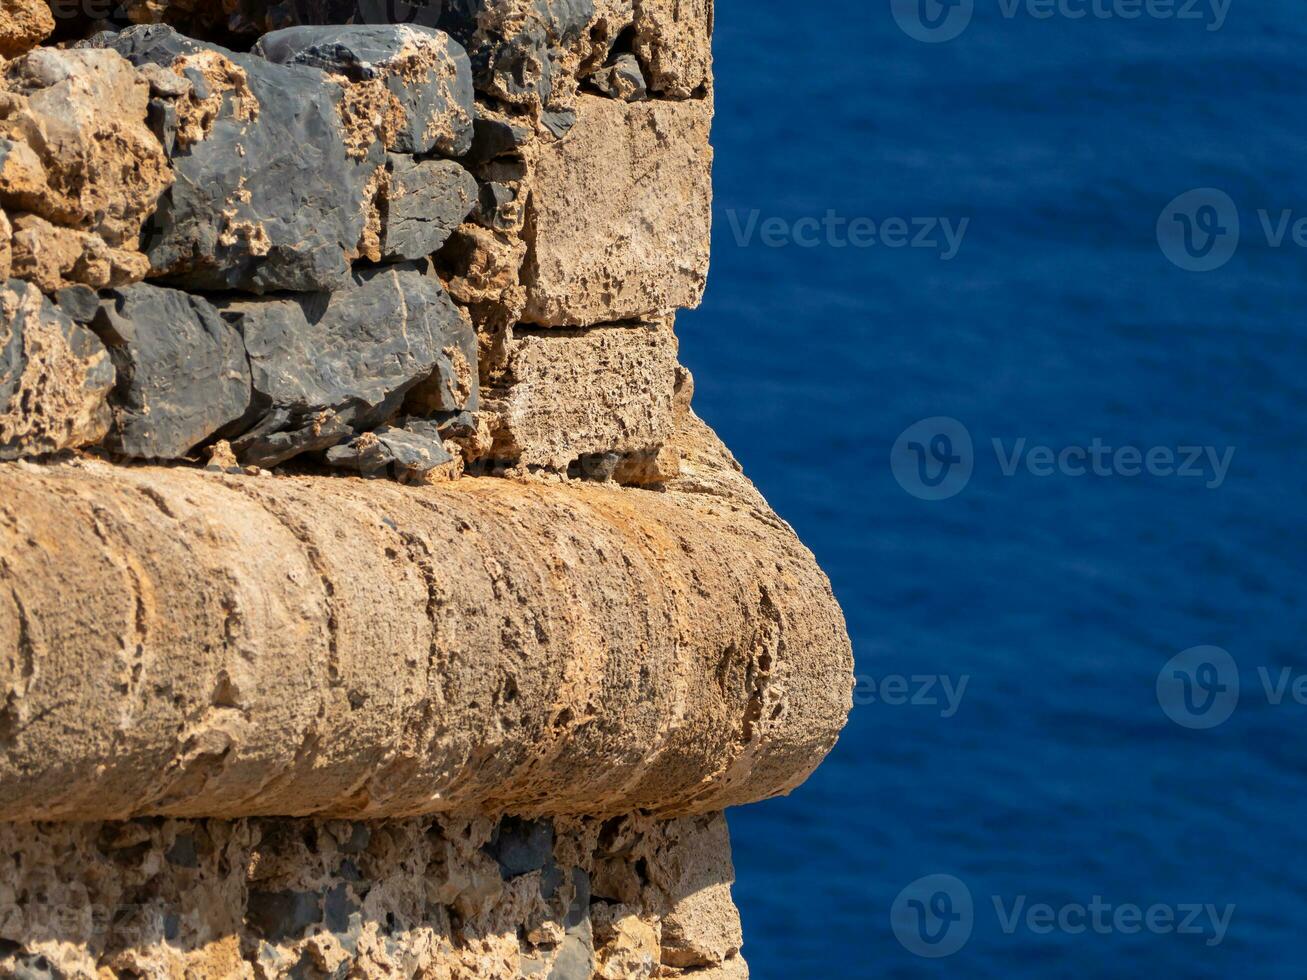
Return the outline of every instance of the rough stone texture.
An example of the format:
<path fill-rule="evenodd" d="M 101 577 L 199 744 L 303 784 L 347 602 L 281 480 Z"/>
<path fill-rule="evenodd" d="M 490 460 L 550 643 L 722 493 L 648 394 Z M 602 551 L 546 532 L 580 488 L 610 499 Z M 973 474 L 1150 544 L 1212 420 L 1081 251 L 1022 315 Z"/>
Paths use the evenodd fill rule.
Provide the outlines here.
<path fill-rule="evenodd" d="M 479 192 L 476 180 L 468 171 L 452 161 L 415 161 L 412 157 L 392 154 L 389 161 L 380 247 L 383 256 L 390 259 L 418 259 L 436 252 L 459 226 L 477 202 Z"/>
<path fill-rule="evenodd" d="M 0 57 L 15 58 L 25 53 L 54 31 L 56 24 L 46 0 L 0 0 Z"/>
<path fill-rule="evenodd" d="M 592 76 L 590 80 L 602 92 L 612 98 L 630 102 L 642 101 L 648 98 L 648 87 L 638 60 L 633 54 L 625 53 L 619 55 Z"/>
<path fill-rule="evenodd" d="M 578 79 L 589 77 L 616 55 L 634 53 L 642 63 L 653 94 L 660 99 L 700 98 L 711 85 L 712 0 L 377 0 L 229 0 L 222 4 L 199 4 L 191 0 L 126 0 L 124 5 L 134 22 L 167 21 L 198 35 L 216 31 L 248 36 L 295 25 L 402 24 L 411 28 L 438 27 L 454 36 L 470 53 L 477 92 L 524 112 L 530 119 L 571 108 Z M 631 51 L 617 49 L 618 43 L 628 41 Z"/>
<path fill-rule="evenodd" d="M 565 140 L 541 148 L 535 171 L 527 231 L 528 251 L 522 275 L 528 293 L 524 320 L 548 326 L 578 326 L 653 315 L 698 304 L 706 281 L 711 220 L 711 150 L 707 144 L 712 109 L 705 101 L 625 103 L 584 94 L 578 101 L 578 123 Z"/>
<path fill-rule="evenodd" d="M 390 475 L 404 483 L 423 478 L 453 461 L 453 455 L 445 449 L 438 423 L 428 420 L 407 418 L 362 434 L 347 444 L 330 448 L 326 454 L 328 465 L 352 470 L 367 475 Z"/>
<path fill-rule="evenodd" d="M 686 413 L 677 439 L 683 474 L 663 492 L 469 478 L 431 488 L 307 477 L 244 477 L 187 469 L 125 468 L 98 462 L 0 471 L 0 820 L 118 819 L 147 814 L 232 817 L 268 814 L 368 817 L 504 808 L 527 814 L 703 813 L 785 792 L 799 784 L 831 748 L 851 703 L 851 655 L 842 615 L 811 555 L 760 498 L 707 427 Z"/>
<path fill-rule="evenodd" d="M 842 617 L 821 570 L 690 409 L 693 380 L 677 363 L 672 311 L 699 301 L 709 256 L 711 0 L 222 0 L 128 0 L 99 22 L 81 10 L 58 24 L 61 45 L 0 64 L 0 287 L 0 345 L 0 457 L 45 456 L 0 463 L 0 976 L 24 978 L 470 978 L 739 980 L 746 977 L 722 808 L 790 791 L 825 757 L 851 705 L 851 655 Z M 22 1 L 0 43 L 31 44 Z M 184 24 L 201 42 L 160 26 L 125 29 L 125 20 Z M 120 454 L 167 458 L 170 466 L 124 465 Z"/>
<path fill-rule="evenodd" d="M 477 90 L 484 95 L 536 115 L 566 110 L 571 104 L 583 45 L 594 14 L 594 0 L 450 0 L 443 4 L 439 24 L 463 44 L 471 56 Z"/>
<path fill-rule="evenodd" d="M 353 90 L 346 100 L 366 104 L 368 111 L 378 116 L 377 125 L 387 150 L 406 154 L 441 153 L 455 157 L 467 152 L 472 142 L 473 93 L 470 64 L 464 49 L 439 30 L 409 25 L 296 26 L 264 35 L 253 51 L 275 63 L 308 65 L 345 78 Z"/>
<path fill-rule="evenodd" d="M 0 976 L 75 980 L 142 976 L 158 978 L 420 977 L 438 980 L 516 980 L 529 976 L 567 980 L 701 976 L 724 967 L 733 978 L 748 976 L 738 947 L 712 946 L 691 970 L 682 968 L 686 935 L 739 935 L 738 914 L 728 899 L 733 876 L 725 820 L 720 815 L 659 821 L 641 817 L 544 821 L 474 817 L 361 822 L 310 820 L 174 820 L 20 826 L 0 824 Z M 727 897 L 710 924 L 701 920 L 697 889 Z M 529 840 L 531 852 L 506 865 L 503 846 L 517 838 Z"/>
<path fill-rule="evenodd" d="M 517 331 L 510 346 L 506 373 L 486 393 L 485 408 L 495 416 L 493 458 L 565 472 L 584 457 L 612 454 L 614 468 L 621 457 L 636 454 L 655 454 L 672 437 L 677 345 L 669 323 L 617 325 L 583 330 Z"/>
<path fill-rule="evenodd" d="M 6 282 L 10 278 L 12 265 L 12 227 L 8 218 L 4 211 L 0 209 L 0 282 Z"/>
<path fill-rule="evenodd" d="M 711 37 L 713 17 L 713 0 L 633 0 L 634 52 L 647 68 L 651 90 L 661 96 L 677 100 L 703 96 L 711 84 Z"/>
<path fill-rule="evenodd" d="M 116 453 L 144 459 L 169 459 L 187 455 L 196 446 L 246 414 L 251 400 L 250 371 L 241 337 L 205 299 L 174 290 L 141 283 L 107 293 L 91 325 L 106 346 L 118 374 L 110 401 L 114 422 L 104 445 Z"/>
<path fill-rule="evenodd" d="M 114 382 L 114 369 L 103 346 L 93 334 L 64 315 L 32 285 L 12 279 L 0 288 L 0 459 L 7 460 L 68 449 L 94 443 L 104 436 L 110 423 L 106 397 Z M 0 721 L 0 749 L 5 748 L 4 725 Z"/>
<path fill-rule="evenodd" d="M 457 366 L 475 363 L 476 347 L 470 324 L 449 299 L 437 279 L 408 264 L 356 272 L 350 288 L 328 293 L 223 302 L 220 308 L 242 333 L 249 357 L 258 422 L 232 444 L 243 463 L 270 467 L 304 452 L 321 451 L 351 440 L 357 432 L 380 425 L 396 414 L 408 393 L 431 378 L 464 377 L 463 397 L 435 407 L 461 410 L 476 396 L 476 378 Z"/>
<path fill-rule="evenodd" d="M 142 225 L 173 178 L 161 146 L 146 124 L 150 87 L 128 62 L 115 52 L 91 50 L 64 51 L 41 48 L 8 65 L 0 82 L 0 201 L 14 218 L 16 276 L 34 281 L 48 293 L 72 281 L 98 287 L 142 278 L 149 263 L 135 251 Z"/>
<path fill-rule="evenodd" d="M 11 275 L 29 281 L 49 295 L 73 285 L 83 285 L 93 288 L 123 285 L 142 279 L 149 271 L 149 259 L 134 250 L 111 248 L 98 235 L 54 225 L 35 214 L 18 213 L 13 218 Z"/>
<path fill-rule="evenodd" d="M 97 43 L 113 48 L 137 65 L 156 64 L 191 84 L 172 98 L 156 85 L 155 115 L 166 120 L 164 144 L 172 144 L 176 182 L 160 202 L 149 228 L 148 255 L 157 273 L 188 289 L 237 289 L 257 293 L 278 290 L 308 291 L 343 287 L 364 232 L 373 176 L 382 163 L 382 150 L 374 125 L 350 126 L 343 115 L 344 90 L 340 83 L 314 68 L 271 64 L 263 59 L 190 40 L 165 27 L 150 26 L 98 37 Z"/>

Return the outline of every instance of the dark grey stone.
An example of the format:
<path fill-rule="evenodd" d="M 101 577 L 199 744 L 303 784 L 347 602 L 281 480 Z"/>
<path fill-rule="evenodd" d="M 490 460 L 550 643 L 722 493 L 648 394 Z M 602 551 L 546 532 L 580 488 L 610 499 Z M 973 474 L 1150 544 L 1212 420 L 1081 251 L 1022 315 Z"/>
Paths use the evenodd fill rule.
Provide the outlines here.
<path fill-rule="evenodd" d="M 175 840 L 172 846 L 165 856 L 169 863 L 177 866 L 191 869 L 198 868 L 199 864 L 194 838 L 188 834 L 181 834 Z"/>
<path fill-rule="evenodd" d="M 490 181 L 481 185 L 477 211 L 475 217 L 478 223 L 488 228 L 501 228 L 509 224 L 501 214 L 501 209 L 515 200 L 515 195 L 511 188 L 500 182 Z"/>
<path fill-rule="evenodd" d="M 349 931 L 351 915 L 359 911 L 359 905 L 352 899 L 348 885 L 342 883 L 331 888 L 326 894 L 323 905 L 324 911 L 324 922 L 327 928 L 334 933 L 341 934 Z"/>
<path fill-rule="evenodd" d="M 445 160 L 416 161 L 410 156 L 392 154 L 389 158 L 390 179 L 382 221 L 381 251 L 387 259 L 418 259 L 437 251 L 472 210 L 478 199 L 478 184 L 472 175 L 456 163 Z"/>
<path fill-rule="evenodd" d="M 590 881 L 588 873 L 583 868 L 573 868 L 570 873 L 573 886 L 573 898 L 564 919 L 564 926 L 569 932 L 582 928 L 584 923 L 588 920 L 591 895 Z"/>
<path fill-rule="evenodd" d="M 244 416 L 251 402 L 251 377 L 241 338 L 207 300 L 177 290 L 139 283 L 106 291 L 91 327 L 105 344 L 118 373 L 110 402 L 114 422 L 104 444 L 111 450 L 134 458 L 177 459 Z"/>
<path fill-rule="evenodd" d="M 287 939 L 299 938 L 309 926 L 321 921 L 322 913 L 319 895 L 313 892 L 283 890 L 279 891 L 250 891 L 246 907 L 246 923 L 270 943 L 277 943 Z"/>
<path fill-rule="evenodd" d="M 561 139 L 576 124 L 576 114 L 574 110 L 566 109 L 557 111 L 547 111 L 541 114 L 541 123 L 556 137 Z"/>
<path fill-rule="evenodd" d="M 553 862 L 554 830 L 551 822 L 546 820 L 528 820 L 509 816 L 502 819 L 484 849 L 499 865 L 502 879 L 507 880 L 542 869 Z"/>
<path fill-rule="evenodd" d="M 60 310 L 76 322 L 86 324 L 91 322 L 99 308 L 99 297 L 95 290 L 83 285 L 73 285 L 58 290 L 55 294 L 55 301 Z"/>
<path fill-rule="evenodd" d="M 590 81 L 602 92 L 612 98 L 624 100 L 630 102 L 645 101 L 648 97 L 648 88 L 639 62 L 635 55 L 628 52 L 618 55 L 608 64 L 590 76 Z"/>
<path fill-rule="evenodd" d="M 478 91 L 513 104 L 538 104 L 548 107 L 553 100 L 555 64 L 563 59 L 566 50 L 577 42 L 592 20 L 595 12 L 593 0 L 535 0 L 528 4 L 505 4 L 490 0 L 445 0 L 438 24 L 463 44 L 471 58 L 475 83 Z M 526 17 L 519 16 L 523 7 Z"/>
<path fill-rule="evenodd" d="M 475 418 L 471 412 L 467 411 L 438 413 L 433 419 L 437 424 L 440 436 L 443 441 L 449 439 L 456 440 L 473 438 L 477 433 L 477 427 Z"/>
<path fill-rule="evenodd" d="M 622 458 L 620 454 L 613 452 L 584 454 L 577 458 L 575 466 L 577 472 L 568 474 L 577 478 L 604 483 L 611 482 Z"/>
<path fill-rule="evenodd" d="M 435 151 L 456 157 L 469 151 L 472 139 L 473 90 L 470 64 L 465 50 L 444 32 L 415 24 L 353 24 L 347 25 L 289 27 L 266 34 L 257 43 L 253 52 L 277 64 L 310 66 L 346 76 L 355 81 L 380 79 L 404 111 L 404 125 L 397 128 L 387 149 L 402 153 L 419 154 Z M 412 70 L 426 61 L 426 72 Z"/>
<path fill-rule="evenodd" d="M 383 158 L 379 140 L 360 158 L 350 157 L 340 110 L 343 88 L 318 69 L 297 65 L 281 65 L 186 38 L 165 25 L 136 26 L 118 34 L 98 34 L 93 43 L 116 50 L 134 64 L 170 66 L 178 57 L 207 50 L 218 52 L 245 71 L 259 113 L 253 118 L 240 118 L 239 101 L 228 94 L 206 138 L 182 150 L 175 142 L 176 111 L 163 95 L 150 116 L 171 155 L 177 178 L 144 231 L 144 245 L 154 267 L 173 283 L 190 289 L 237 290 L 260 293 L 277 290 L 305 291 L 336 288 L 347 283 L 350 264 L 364 229 L 364 203 L 368 182 Z M 186 76 L 203 88 L 206 82 L 193 70 Z"/>
<path fill-rule="evenodd" d="M 326 460 L 329 465 L 359 472 L 365 475 L 392 475 L 397 479 L 414 479 L 453 459 L 444 448 L 437 423 L 422 419 L 402 419 L 391 425 L 386 425 L 360 435 L 347 444 L 333 447 L 326 452 Z"/>
<path fill-rule="evenodd" d="M 590 980 L 594 975 L 594 961 L 593 934 L 587 918 L 585 931 L 568 932 L 563 939 L 547 980 Z"/>
<path fill-rule="evenodd" d="M 474 120 L 474 128 L 472 144 L 465 161 L 474 166 L 488 161 L 500 156 L 517 152 L 531 137 L 532 129 L 527 125 L 515 122 L 508 118 L 501 118 L 487 115 L 480 108 Z"/>
<path fill-rule="evenodd" d="M 223 313 L 243 335 L 253 375 L 255 425 L 233 441 L 233 448 L 244 465 L 274 466 L 304 452 L 319 451 L 351 441 L 356 434 L 383 424 L 396 414 L 409 391 L 430 378 L 455 371 L 448 350 L 456 349 L 475 366 L 476 339 L 471 327 L 435 277 L 423 275 L 415 265 L 406 263 L 355 272 L 350 287 L 333 292 L 224 302 Z M 476 398 L 476 379 L 474 370 L 468 402 Z"/>

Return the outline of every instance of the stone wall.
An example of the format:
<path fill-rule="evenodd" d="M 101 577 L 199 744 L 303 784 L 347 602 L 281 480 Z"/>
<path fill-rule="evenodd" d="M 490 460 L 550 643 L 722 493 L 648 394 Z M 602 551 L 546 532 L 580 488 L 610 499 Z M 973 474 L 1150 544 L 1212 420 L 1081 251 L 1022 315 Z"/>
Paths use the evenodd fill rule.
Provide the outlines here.
<path fill-rule="evenodd" d="M 0 977 L 745 977 L 723 808 L 792 791 L 827 754 L 851 704 L 851 657 L 843 620 L 822 571 L 692 409 L 693 381 L 677 360 L 676 311 L 698 305 L 707 277 L 711 215 L 711 0 L 224 0 L 128 0 L 111 20 L 42 0 L 0 1 Z"/>

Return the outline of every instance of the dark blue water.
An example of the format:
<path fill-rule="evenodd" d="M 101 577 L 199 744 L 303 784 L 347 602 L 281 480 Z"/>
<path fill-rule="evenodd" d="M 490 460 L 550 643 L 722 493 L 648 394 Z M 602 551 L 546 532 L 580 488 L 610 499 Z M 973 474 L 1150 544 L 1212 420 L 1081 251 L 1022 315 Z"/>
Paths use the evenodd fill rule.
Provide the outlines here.
<path fill-rule="evenodd" d="M 1234 0 L 1219 31 L 1202 21 L 1003 17 L 998 0 L 977 0 L 973 23 L 950 43 L 921 44 L 900 31 L 885 0 L 803 5 L 717 0 L 716 244 L 705 305 L 680 319 L 683 358 L 697 375 L 696 405 L 827 569 L 846 613 L 862 677 L 937 675 L 969 683 L 953 716 L 941 705 L 862 703 L 825 766 L 795 795 L 731 814 L 747 955 L 756 977 L 1307 977 L 1307 744 L 1307 707 L 1264 695 L 1257 667 L 1307 673 L 1304 506 L 1307 469 L 1307 249 L 1269 246 L 1256 211 L 1307 217 L 1307 11 L 1295 0 Z M 1225 481 L 1160 475 L 1004 475 L 990 440 L 1048 446 L 1234 447 Z M 822 217 L 829 208 L 842 217 L 970 219 L 961 247 L 949 262 L 938 249 L 740 244 L 729 219 Z M 993 897 L 1008 911 L 1016 903 L 1235 906 L 1224 935 L 1153 930 L 1003 929 Z M 1224 647 L 1238 664 L 1243 693 L 1230 720 L 1204 731 L 1178 726 L 1159 708 L 1155 679 L 1170 657 L 1202 643 Z M 1194 187 L 1218 187 L 1238 205 L 1242 234 L 1236 254 L 1218 271 L 1187 272 L 1166 259 L 1155 236 L 1159 215 L 1175 196 Z M 906 426 L 933 415 L 955 417 L 974 439 L 974 476 L 954 498 L 927 502 L 904 491 L 890 469 L 890 448 Z M 971 939 L 947 959 L 919 958 L 896 939 L 889 912 L 901 888 L 931 872 L 957 876 L 975 900 Z"/>

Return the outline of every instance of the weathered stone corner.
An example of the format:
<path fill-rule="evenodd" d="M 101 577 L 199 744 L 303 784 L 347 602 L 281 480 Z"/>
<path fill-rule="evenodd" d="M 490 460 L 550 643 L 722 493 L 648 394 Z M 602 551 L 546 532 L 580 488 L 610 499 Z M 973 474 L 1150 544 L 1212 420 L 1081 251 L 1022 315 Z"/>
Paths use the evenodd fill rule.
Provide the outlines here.
<path fill-rule="evenodd" d="M 724 809 L 793 791 L 830 752 L 851 705 L 851 651 L 842 613 L 819 566 L 692 409 L 693 379 L 678 362 L 677 312 L 698 305 L 707 279 L 711 224 L 712 0 L 457 0 L 392 5 L 346 0 L 129 0 L 106 20 L 52 14 L 44 0 L 3 0 L 0 15 L 0 975 L 28 978 L 655 978 L 746 979 Z"/>

